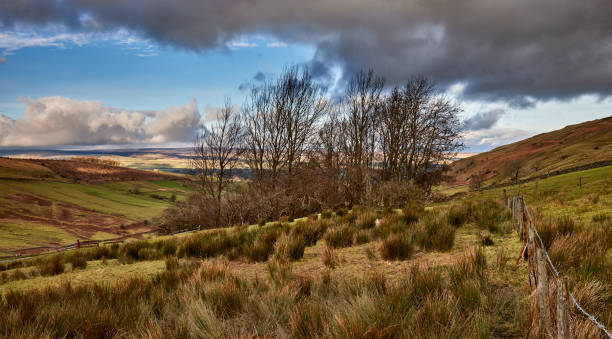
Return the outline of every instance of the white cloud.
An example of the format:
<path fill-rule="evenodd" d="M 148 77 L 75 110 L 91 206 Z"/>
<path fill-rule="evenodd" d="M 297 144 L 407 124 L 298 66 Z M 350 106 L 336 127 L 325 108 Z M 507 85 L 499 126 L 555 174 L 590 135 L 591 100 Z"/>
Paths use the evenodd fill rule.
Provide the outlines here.
<path fill-rule="evenodd" d="M 6 56 L 12 55 L 21 49 L 35 47 L 53 47 L 63 49 L 71 48 L 75 46 L 80 47 L 90 44 L 96 41 L 108 41 L 120 46 L 134 55 L 143 57 L 156 56 L 159 48 L 157 44 L 148 39 L 145 39 L 138 35 L 124 29 L 119 29 L 111 32 L 99 33 L 73 33 L 65 27 L 56 25 L 51 25 L 38 29 L 27 26 L 17 25 L 13 29 L 0 32 L 0 64 L 6 62 Z"/>
<path fill-rule="evenodd" d="M 90 35 L 82 33 L 57 33 L 46 35 L 42 35 L 32 31 L 7 31 L 5 32 L 0 32 L 0 50 L 2 51 L 1 55 L 4 56 L 10 55 L 21 49 L 31 47 L 50 47 L 65 48 L 70 45 L 82 46 L 90 42 Z"/>
<path fill-rule="evenodd" d="M 287 45 L 286 43 L 277 41 L 275 42 L 270 42 L 266 44 L 266 47 L 274 48 L 279 47 L 286 47 Z"/>
<path fill-rule="evenodd" d="M 251 41 L 243 40 L 232 40 L 234 41 L 227 42 L 226 45 L 228 48 L 233 49 L 247 48 L 258 47 L 257 43 Z"/>
<path fill-rule="evenodd" d="M 518 141 L 529 137 L 537 133 L 534 132 L 520 129 L 498 128 L 500 129 L 489 129 L 473 130 L 465 132 L 463 136 L 463 139 L 468 149 L 488 149 Z"/>
<path fill-rule="evenodd" d="M 204 123 L 205 123 L 217 120 L 221 114 L 223 108 L 218 106 L 206 105 L 204 109 L 205 113 L 206 113 L 202 119 Z M 237 105 L 232 105 L 231 108 L 233 112 L 240 112 L 242 108 L 241 106 Z"/>
<path fill-rule="evenodd" d="M 104 106 L 102 102 L 96 101 L 85 101 L 75 100 L 63 97 L 48 97 L 35 100 L 25 100 L 26 108 L 23 118 L 13 119 L 0 114 L 0 146 L 29 146 L 116 144 L 139 143 L 161 143 L 187 141 L 191 141 L 194 132 L 200 124 L 200 116 L 195 99 L 183 106 L 169 107 L 163 110 L 153 111 L 137 111 L 125 110 Z"/>

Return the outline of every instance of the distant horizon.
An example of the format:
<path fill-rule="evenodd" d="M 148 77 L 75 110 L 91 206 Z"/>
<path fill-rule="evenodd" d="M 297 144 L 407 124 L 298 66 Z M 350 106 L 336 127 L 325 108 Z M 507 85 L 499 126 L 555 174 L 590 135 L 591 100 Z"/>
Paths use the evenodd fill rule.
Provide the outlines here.
<path fill-rule="evenodd" d="M 95 145 L 60 145 L 38 146 L 0 146 L 0 156 L 5 156 L 10 153 L 45 151 L 72 152 L 98 152 L 103 153 L 117 151 L 132 151 L 155 150 L 188 150 L 192 149 L 194 145 L 186 142 L 181 143 L 161 144 L 117 144 Z M 499 147 L 530 138 L 537 135 L 550 132 L 564 128 L 571 125 L 579 124 L 590 121 L 603 119 L 612 117 L 611 115 L 597 119 L 587 120 L 576 123 L 566 125 L 560 128 L 548 130 L 530 134 L 524 137 L 505 144 L 490 146 L 473 146 L 459 151 L 458 154 L 468 154 L 473 155 L 487 152 Z"/>

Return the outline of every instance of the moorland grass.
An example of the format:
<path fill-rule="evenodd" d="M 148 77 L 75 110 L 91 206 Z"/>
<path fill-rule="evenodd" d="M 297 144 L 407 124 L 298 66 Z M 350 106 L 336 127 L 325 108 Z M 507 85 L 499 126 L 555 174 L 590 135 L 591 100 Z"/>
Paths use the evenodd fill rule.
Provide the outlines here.
<path fill-rule="evenodd" d="M 518 294 L 500 294 L 490 284 L 486 274 L 474 277 L 487 268 L 486 264 L 476 256 L 467 255 L 460 268 L 434 269 L 414 269 L 398 281 L 390 282 L 381 272 L 374 270 L 365 274 L 362 280 L 324 272 L 310 276 L 301 276 L 293 274 L 289 263 L 272 258 L 269 262 L 271 281 L 242 279 L 230 269 L 226 260 L 217 259 L 202 263 L 188 261 L 156 275 L 151 279 L 132 278 L 114 286 L 96 284 L 74 287 L 69 285 L 24 293 L 10 292 L 0 300 L 0 333 L 14 337 L 93 337 L 108 338 L 118 336 L 130 337 L 271 336 L 283 333 L 293 337 L 404 337 L 408 338 L 441 337 L 473 338 L 479 336 L 493 336 L 492 328 L 498 317 L 510 305 L 522 306 Z M 509 320 L 525 330 L 528 326 L 518 312 L 508 312 Z"/>

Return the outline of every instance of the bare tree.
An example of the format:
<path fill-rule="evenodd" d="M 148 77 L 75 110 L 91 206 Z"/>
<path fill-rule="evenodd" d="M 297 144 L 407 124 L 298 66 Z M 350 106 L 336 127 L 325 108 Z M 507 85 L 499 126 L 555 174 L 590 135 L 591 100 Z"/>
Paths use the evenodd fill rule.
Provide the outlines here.
<path fill-rule="evenodd" d="M 334 207 L 340 203 L 341 198 L 340 185 L 342 178 L 342 172 L 343 156 L 342 148 L 343 138 L 339 107 L 335 106 L 328 106 L 328 113 L 326 119 L 319 129 L 315 148 L 317 151 L 311 159 L 319 163 L 322 179 L 324 183 L 323 189 L 320 196 L 320 200 L 324 201 Z"/>
<path fill-rule="evenodd" d="M 443 97 L 435 95 L 435 86 L 426 77 L 416 77 L 409 80 L 403 88 L 395 88 L 384 99 L 379 110 L 380 125 L 378 129 L 380 144 L 382 178 L 386 180 L 395 179 L 417 181 L 426 188 L 434 177 L 433 172 L 455 155 L 456 151 L 462 147 L 460 139 L 461 125 L 457 115 L 461 112 L 459 107 Z"/>
<path fill-rule="evenodd" d="M 192 166 L 197 170 L 202 190 L 205 196 L 216 203 L 215 223 L 219 226 L 221 221 L 222 196 L 233 179 L 235 169 L 238 163 L 243 150 L 243 128 L 240 115 L 234 110 L 228 98 L 213 122 L 209 129 L 203 128 L 202 132 L 197 136 L 194 148 L 195 156 L 192 161 Z"/>
<path fill-rule="evenodd" d="M 278 200 L 284 195 L 291 195 L 294 187 L 294 178 L 296 169 L 303 161 L 316 133 L 316 125 L 324 113 L 327 106 L 323 89 L 314 82 L 307 68 L 292 67 L 284 70 L 278 78 L 263 85 L 253 90 L 245 107 L 245 115 L 249 164 L 254 173 L 254 178 L 260 191 L 269 191 L 272 195 L 273 208 L 278 211 Z M 280 185 L 279 180 L 287 179 L 284 185 Z"/>
<path fill-rule="evenodd" d="M 342 128 L 344 140 L 343 151 L 346 156 L 346 161 L 349 197 L 349 204 L 354 204 L 365 192 L 366 198 L 369 194 L 374 163 L 376 135 L 376 112 L 381 99 L 381 95 L 384 85 L 384 79 L 375 75 L 373 70 L 358 72 L 348 83 L 344 102 L 346 113 L 342 123 Z"/>

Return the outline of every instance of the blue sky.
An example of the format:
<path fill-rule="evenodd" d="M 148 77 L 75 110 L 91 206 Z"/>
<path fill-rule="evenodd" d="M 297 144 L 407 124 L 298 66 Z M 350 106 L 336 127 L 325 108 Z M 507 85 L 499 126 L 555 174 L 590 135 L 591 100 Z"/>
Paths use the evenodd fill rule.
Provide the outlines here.
<path fill-rule="evenodd" d="M 229 97 L 235 105 L 241 105 L 247 93 L 242 87 L 260 73 L 273 76 L 287 66 L 298 64 L 319 65 L 322 73 L 338 82 L 359 69 L 372 68 L 395 85 L 412 75 L 423 74 L 437 82 L 443 94 L 459 103 L 464 110 L 466 151 L 482 151 L 567 125 L 612 115 L 612 26 L 599 0 L 584 6 L 568 0 L 559 0 L 564 4 L 533 6 L 526 0 L 520 0 L 500 6 L 477 0 L 459 8 L 412 1 L 383 3 L 377 6 L 354 0 L 320 1 L 237 0 L 223 3 L 189 0 L 178 6 L 170 0 L 140 2 L 65 0 L 57 1 L 35 0 L 25 3 L 14 0 L 6 0 L 0 4 L 0 147 L 115 144 L 189 145 L 195 125 L 208 120 L 207 116 Z M 540 21 L 534 22 L 528 17 L 539 14 Z"/>
<path fill-rule="evenodd" d="M 20 99 L 56 96 L 62 96 L 82 100 L 98 100 L 109 106 L 135 110 L 155 110 L 171 105 L 182 105 L 194 97 L 203 109 L 206 105 L 219 106 L 228 96 L 237 104 L 241 103 L 245 93 L 239 90 L 241 84 L 252 81 L 256 73 L 273 74 L 280 72 L 284 66 L 306 62 L 311 59 L 314 52 L 312 47 L 295 44 L 284 44 L 274 40 L 255 37 L 246 42 L 241 40 L 228 44 L 226 49 L 196 52 L 148 43 L 121 44 L 121 40 L 109 41 L 94 39 L 80 46 L 70 42 L 63 42 L 61 46 L 39 47 L 27 47 L 11 52 L 4 64 L 0 65 L 0 112 L 17 119 L 23 115 L 25 105 Z"/>

